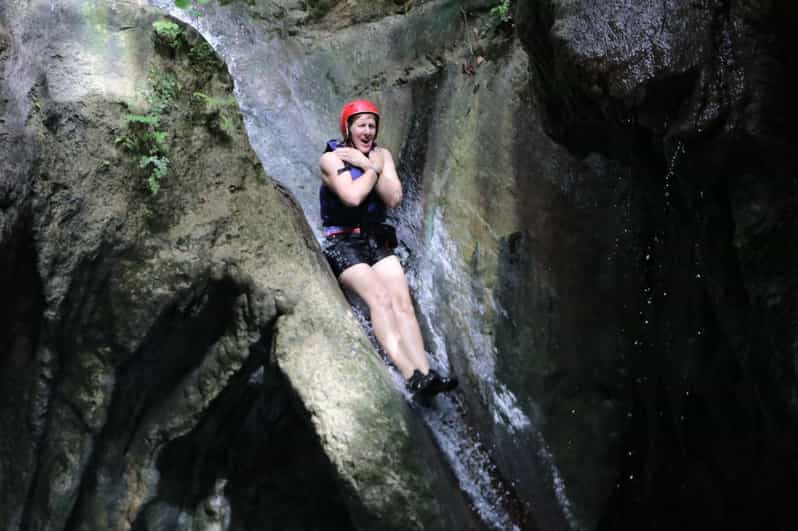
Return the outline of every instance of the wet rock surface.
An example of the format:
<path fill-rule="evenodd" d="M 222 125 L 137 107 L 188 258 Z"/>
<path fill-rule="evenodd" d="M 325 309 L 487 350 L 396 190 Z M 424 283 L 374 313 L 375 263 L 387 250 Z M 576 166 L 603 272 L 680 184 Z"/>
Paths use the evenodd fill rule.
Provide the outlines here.
<path fill-rule="evenodd" d="M 795 280 L 796 256 L 787 242 L 794 237 L 793 205 L 797 191 L 794 129 L 788 125 L 796 117 L 796 106 L 784 92 L 797 84 L 788 28 L 797 21 L 795 8 L 774 2 L 664 2 L 642 7 L 623 2 L 548 2 L 521 5 L 519 33 L 532 59 L 535 91 L 543 105 L 545 128 L 556 141 L 583 160 L 606 161 L 594 169 L 600 175 L 616 175 L 636 204 L 624 221 L 627 289 L 593 307 L 599 327 L 619 315 L 621 345 L 601 349 L 614 355 L 617 374 L 604 388 L 608 400 L 626 415 L 613 449 L 618 467 L 607 501 L 595 506 L 591 524 L 603 529 L 663 528 L 786 529 L 791 526 L 787 499 L 798 483 L 796 472 L 795 343 Z M 575 415 L 586 406 L 583 386 L 573 388 Z M 589 345 L 583 356 L 602 355 Z M 597 408 L 588 408 L 591 417 L 600 419 Z M 561 437 L 554 454 L 567 442 Z"/>
<path fill-rule="evenodd" d="M 425 430 L 385 374 L 385 370 L 346 305 L 306 223 L 289 194 L 269 180 L 248 144 L 226 67 L 195 32 L 136 4 L 73 1 L 6 3 L 0 9 L 0 139 L 0 295 L 3 321 L 0 325 L 0 497 L 0 527 L 7 529 L 171 529 L 261 529 L 265 520 L 279 529 L 421 529 L 478 528 Z"/>
<path fill-rule="evenodd" d="M 558 500 L 550 462 L 542 463 L 537 453 L 546 449 L 526 418 L 537 408 L 529 392 L 503 388 L 492 367 L 504 362 L 489 338 L 501 312 L 494 303 L 501 242 L 519 231 L 519 219 L 528 210 L 524 204 L 516 205 L 518 167 L 540 178 L 544 187 L 538 200 L 542 206 L 557 196 L 559 174 L 576 165 L 569 155 L 546 136 L 534 115 L 527 54 L 513 38 L 512 26 L 491 12 L 491 2 L 443 0 L 419 3 L 403 16 L 390 12 L 377 19 L 342 27 L 335 9 L 287 32 L 272 19 L 253 20 L 252 13 L 270 9 L 268 1 L 211 8 L 197 22 L 229 59 L 247 117 L 250 136 L 268 171 L 295 193 L 312 226 L 318 226 L 318 176 L 315 164 L 325 140 L 337 135 L 335 118 L 342 102 L 358 94 L 374 99 L 383 110 L 379 142 L 396 153 L 406 190 L 406 203 L 394 216 L 409 259 L 407 263 L 421 307 L 435 299 L 436 308 L 423 307 L 428 346 L 437 356 L 446 356 L 454 371 L 468 384 L 460 387 L 469 419 L 476 426 L 506 482 L 498 487 L 506 490 L 515 520 L 525 529 L 566 529 L 569 525 Z M 522 346 L 506 356 L 523 365 L 528 353 Z M 438 332 L 445 337 L 443 346 L 435 345 L 432 336 Z M 511 393 L 523 392 L 524 403 L 516 405 Z M 258 76 L 251 73 L 269 71 L 281 65 L 276 75 Z M 517 415 L 519 430 L 504 414 Z M 362 47 L 364 37 L 369 40 L 368 53 Z M 474 314 L 481 311 L 480 322 L 474 325 Z M 436 247 L 445 239 L 452 248 Z M 442 219 L 443 231 L 433 224 Z"/>
<path fill-rule="evenodd" d="M 795 65 L 790 39 L 798 14 L 785 2 L 599 2 L 542 0 L 512 3 L 511 22 L 499 18 L 488 1 L 278 2 L 257 1 L 209 5 L 205 21 L 218 20 L 221 48 L 258 50 L 233 62 L 242 105 L 267 173 L 291 187 L 314 227 L 319 147 L 336 133 L 335 118 L 342 102 L 358 94 L 372 98 L 384 109 L 380 141 L 398 156 L 408 192 L 403 210 L 397 213 L 428 341 L 444 352 L 462 384 L 457 396 L 514 499 L 514 519 L 521 529 L 788 529 L 796 477 L 796 248 L 796 200 Z M 113 49 L 136 27 L 121 67 L 87 68 L 92 55 L 46 23 L 51 4 L 35 1 L 23 26 L 16 3 L 4 8 L 0 36 L 1 140 L 9 148 L 0 159 L 0 289 L 5 302 L 0 327 L 2 415 L 2 457 L 0 522 L 13 529 L 96 528 L 173 529 L 250 529 L 267 520 L 282 529 L 468 528 L 475 525 L 450 486 L 448 472 L 415 456 L 437 454 L 413 415 L 396 395 L 317 254 L 314 238 L 278 188 L 263 183 L 257 160 L 232 146 L 245 144 L 238 114 L 226 111 L 229 77 L 193 73 L 187 84 L 197 95 L 161 117 L 174 128 L 170 172 L 153 197 L 136 158 L 115 140 L 130 133 L 124 115 L 146 112 L 130 103 L 148 82 L 152 15 L 119 15 L 129 8 L 68 10 L 70 20 L 107 24 L 113 34 L 76 34 L 74 39 Z M 165 50 L 157 63 L 191 61 L 181 52 Z"/>
<path fill-rule="evenodd" d="M 342 3 L 288 31 L 264 19 L 266 36 L 245 22 L 247 9 L 265 9 L 266 3 L 230 11 L 208 27 L 230 51 L 244 41 L 265 51 L 238 59 L 241 94 L 257 121 L 271 124 L 254 130 L 260 153 L 270 153 L 285 124 L 306 123 L 279 155 L 264 162 L 275 175 L 306 175 L 294 190 L 314 225 L 316 170 L 297 168 L 296 160 L 314 160 L 323 141 L 337 133 L 331 123 L 342 102 L 356 94 L 374 98 L 384 110 L 380 141 L 399 155 L 410 201 L 395 217 L 409 250 L 411 275 L 429 339 L 438 337 L 460 382 L 467 414 L 490 449 L 501 475 L 519 500 L 522 528 L 648 528 L 652 525 L 695 528 L 780 522 L 781 515 L 726 511 L 748 496 L 773 496 L 753 475 L 771 478 L 773 470 L 756 457 L 739 466 L 747 479 L 730 486 L 726 475 L 711 470 L 737 470 L 733 454 L 742 448 L 776 448 L 765 460 L 790 456 L 777 435 L 734 436 L 733 419 L 748 423 L 745 433 L 759 434 L 748 399 L 738 394 L 779 378 L 790 394 L 789 351 L 775 364 L 782 368 L 754 383 L 740 383 L 750 360 L 769 357 L 740 354 L 740 337 L 750 335 L 747 285 L 739 267 L 770 269 L 737 246 L 742 234 L 761 229 L 763 207 L 746 201 L 750 191 L 763 200 L 775 189 L 791 194 L 793 161 L 783 164 L 792 133 L 772 126 L 780 120 L 773 108 L 794 115 L 781 87 L 789 85 L 790 59 L 784 37 L 790 8 L 767 5 L 670 1 L 638 6 L 628 2 L 518 2 L 511 6 L 512 24 L 501 20 L 491 3 L 437 1 L 411 6 L 405 15 L 356 21 Z M 772 167 L 778 177 L 752 174 L 737 193 L 729 194 L 748 151 L 763 150 L 745 165 Z M 291 63 L 290 74 L 248 81 L 248 68 Z M 791 345 L 790 301 L 777 312 L 785 345 Z M 693 507 L 700 518 L 682 518 L 667 511 L 672 506 Z M 783 410 L 788 399 L 768 400 L 761 410 Z M 771 227 L 781 227 L 791 209 L 780 207 Z M 282 121 L 270 112 L 272 104 L 293 118 Z M 792 301 L 788 280 L 778 300 Z M 792 484 L 788 473 L 778 480 L 787 493 Z M 710 511 L 690 503 L 712 499 Z M 370 53 L 359 53 L 362 38 L 368 38 Z M 789 250 L 776 263 L 793 263 Z"/>

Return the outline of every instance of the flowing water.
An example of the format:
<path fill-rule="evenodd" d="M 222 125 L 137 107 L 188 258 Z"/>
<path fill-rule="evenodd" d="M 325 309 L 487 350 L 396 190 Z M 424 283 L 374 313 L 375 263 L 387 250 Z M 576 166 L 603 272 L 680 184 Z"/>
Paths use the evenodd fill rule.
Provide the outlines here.
<path fill-rule="evenodd" d="M 313 61 L 301 47 L 292 45 L 290 40 L 256 28 L 236 4 L 221 8 L 212 4 L 202 7 L 202 12 L 181 10 L 175 7 L 172 0 L 150 0 L 151 4 L 190 24 L 200 32 L 225 60 L 236 85 L 235 90 L 251 142 L 268 175 L 292 192 L 316 234 L 320 235 L 317 191 L 319 182 L 317 162 L 323 141 L 335 135 L 334 120 L 338 110 L 324 107 L 313 95 L 327 90 L 307 72 Z M 442 274 L 454 279 L 466 276 L 465 269 L 453 257 L 458 256 L 441 215 L 435 212 L 425 220 L 416 191 L 406 190 L 404 204 L 393 217 L 404 245 L 403 261 L 408 271 L 408 277 L 429 342 L 431 365 L 445 373 L 449 370 L 446 335 L 455 332 L 439 328 L 440 296 L 436 279 Z M 502 530 L 519 530 L 512 494 L 501 484 L 488 450 L 466 423 L 463 404 L 455 395 L 435 397 L 434 407 L 417 407 L 446 456 L 462 488 L 487 527 Z M 473 322 L 468 331 L 475 351 L 464 353 L 481 376 L 480 391 L 494 413 L 494 420 L 512 434 L 524 432 L 536 442 L 538 455 L 554 488 L 560 508 L 572 529 L 580 528 L 571 512 L 563 484 L 552 457 L 539 433 L 516 405 L 514 395 L 495 378 L 494 370 L 496 350 L 491 338 L 481 335 L 478 324 L 480 304 L 461 292 L 455 305 L 465 314 L 466 322 Z M 403 381 L 396 371 L 392 371 L 397 387 L 405 393 Z M 367 325 L 361 310 L 360 319 Z"/>

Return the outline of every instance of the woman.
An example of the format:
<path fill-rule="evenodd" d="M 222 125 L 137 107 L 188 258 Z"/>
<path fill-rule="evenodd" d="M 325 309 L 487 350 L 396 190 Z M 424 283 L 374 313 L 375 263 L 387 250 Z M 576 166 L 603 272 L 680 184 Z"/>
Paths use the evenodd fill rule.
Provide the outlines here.
<path fill-rule="evenodd" d="M 391 153 L 375 144 L 381 115 L 375 105 L 367 100 L 356 100 L 344 105 L 340 118 L 342 141 L 330 140 L 320 160 L 322 183 L 320 190 L 321 215 L 325 232 L 324 251 L 340 283 L 360 296 L 368 305 L 372 325 L 378 342 L 405 379 L 410 390 L 423 395 L 430 395 L 453 389 L 458 384 L 455 378 L 443 377 L 430 368 L 403 269 L 393 250 L 397 243 L 394 228 L 385 224 L 386 208 L 395 208 L 402 200 L 402 188 Z"/>

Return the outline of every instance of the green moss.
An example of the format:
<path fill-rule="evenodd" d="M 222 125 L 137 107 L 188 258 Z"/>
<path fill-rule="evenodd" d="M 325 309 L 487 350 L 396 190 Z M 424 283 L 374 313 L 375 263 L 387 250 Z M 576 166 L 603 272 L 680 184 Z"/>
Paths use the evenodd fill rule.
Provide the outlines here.
<path fill-rule="evenodd" d="M 198 70 L 204 70 L 213 71 L 221 68 L 223 64 L 216 54 L 213 48 L 206 41 L 202 41 L 190 48 L 188 55 L 191 65 Z"/>
<path fill-rule="evenodd" d="M 149 74 L 148 81 L 149 87 L 147 91 L 147 101 L 154 113 L 159 114 L 163 112 L 174 102 L 177 97 L 179 89 L 179 85 L 176 77 L 173 72 L 155 68 L 151 68 Z"/>
<path fill-rule="evenodd" d="M 182 9 L 189 9 L 192 5 L 192 0 L 174 0 L 176 6 Z M 197 4 L 202 5 L 206 4 L 211 0 L 193 0 Z M 222 4 L 227 3 L 225 2 L 221 2 Z"/>
<path fill-rule="evenodd" d="M 238 122 L 237 115 L 237 101 L 232 95 L 224 98 L 213 97 L 201 92 L 196 92 L 192 95 L 194 100 L 198 105 L 200 114 L 204 116 L 205 124 L 213 131 L 219 132 L 231 138 L 235 131 Z"/>
<path fill-rule="evenodd" d="M 310 15 L 313 18 L 320 18 L 330 11 L 333 6 L 334 6 L 335 2 L 334 0 L 308 0 L 307 5 L 309 9 Z"/>
<path fill-rule="evenodd" d="M 141 156 L 139 162 L 139 167 L 145 169 L 149 172 L 148 181 L 147 180 L 149 188 L 152 195 L 156 195 L 160 188 L 160 181 L 168 172 L 170 160 L 164 156 L 157 155 Z"/>
<path fill-rule="evenodd" d="M 496 19 L 500 23 L 512 23 L 512 14 L 510 10 L 511 4 L 511 0 L 501 0 L 501 2 L 490 10 L 490 15 Z"/>
<path fill-rule="evenodd" d="M 168 135 L 167 131 L 159 129 L 162 114 L 167 111 L 177 98 L 179 93 L 179 85 L 176 77 L 173 72 L 151 67 L 148 78 L 148 86 L 145 92 L 145 99 L 149 106 L 149 114 L 129 114 L 123 115 L 127 125 L 127 133 L 115 138 L 115 142 L 137 158 L 137 167 L 147 172 L 147 185 L 151 194 L 155 195 L 159 192 L 161 180 L 168 174 L 170 162 L 168 155 Z"/>
<path fill-rule="evenodd" d="M 216 75 L 226 76 L 224 65 L 210 45 L 177 21 L 168 19 L 161 19 L 152 23 L 152 39 L 158 55 L 150 62 L 145 85 L 137 89 L 136 98 L 129 105 L 132 112 L 122 115 L 125 128 L 115 139 L 115 144 L 133 157 L 136 172 L 143 173 L 142 180 L 152 196 L 158 194 L 164 179 L 169 175 L 172 157 L 171 142 L 175 137 L 170 130 L 187 117 L 182 114 L 188 107 L 195 117 L 199 115 L 209 128 L 216 133 L 218 138 L 226 142 L 241 128 L 241 120 L 237 110 L 237 103 L 233 96 L 217 97 L 194 91 L 192 99 L 186 97 L 199 87 L 215 86 Z"/>
<path fill-rule="evenodd" d="M 169 48 L 176 49 L 182 46 L 183 38 L 183 30 L 175 23 L 164 18 L 153 23 L 153 38 L 156 44 L 165 46 Z"/>
<path fill-rule="evenodd" d="M 201 101 L 210 109 L 217 109 L 231 107 L 236 107 L 236 100 L 234 96 L 230 96 L 223 98 L 212 97 L 200 92 L 194 92 L 193 97 Z"/>
<path fill-rule="evenodd" d="M 159 115 L 146 115 L 128 114 L 124 116 L 126 121 L 131 122 L 152 125 L 157 125 L 159 121 Z"/>
<path fill-rule="evenodd" d="M 127 134 L 117 137 L 115 143 L 121 146 L 128 152 L 137 157 L 139 168 L 147 170 L 148 174 L 147 181 L 150 192 L 153 196 L 159 192 L 161 179 L 167 175 L 170 161 L 167 156 L 168 148 L 167 144 L 168 132 L 156 129 L 159 116 L 149 115 L 126 115 L 128 130 Z"/>

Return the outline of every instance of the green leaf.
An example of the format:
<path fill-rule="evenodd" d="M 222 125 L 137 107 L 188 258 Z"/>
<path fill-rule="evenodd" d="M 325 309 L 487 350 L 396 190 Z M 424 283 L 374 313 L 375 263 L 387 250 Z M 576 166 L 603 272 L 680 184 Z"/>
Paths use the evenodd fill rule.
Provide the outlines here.
<path fill-rule="evenodd" d="M 190 0 L 174 0 L 175 4 L 178 8 L 185 9 L 190 5 Z"/>
<path fill-rule="evenodd" d="M 146 124 L 157 125 L 159 121 L 159 117 L 156 115 L 144 115 L 126 114 L 125 119 L 129 122 L 141 123 Z"/>

